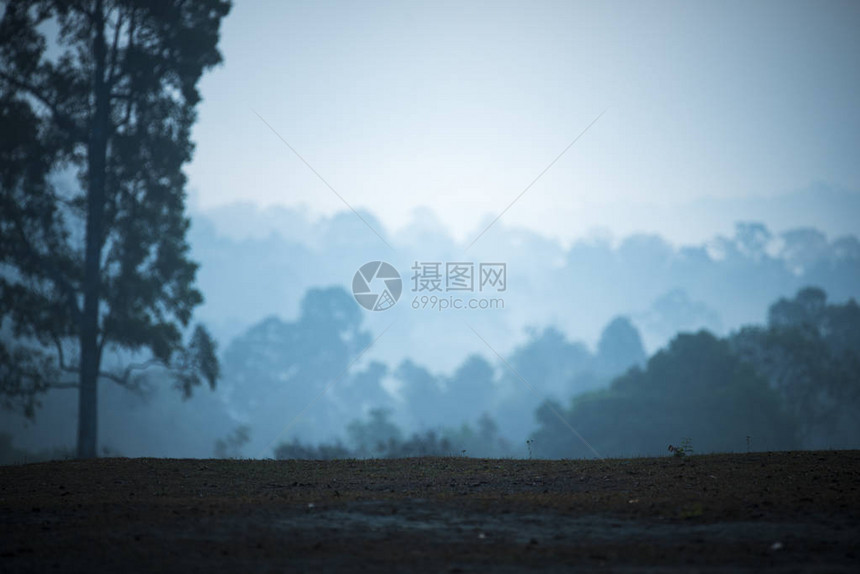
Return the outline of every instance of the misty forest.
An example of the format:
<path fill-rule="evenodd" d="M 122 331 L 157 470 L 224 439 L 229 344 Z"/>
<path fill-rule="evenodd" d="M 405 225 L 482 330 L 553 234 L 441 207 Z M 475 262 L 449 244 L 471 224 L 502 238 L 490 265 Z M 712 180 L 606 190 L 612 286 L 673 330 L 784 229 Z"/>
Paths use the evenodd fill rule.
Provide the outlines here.
<path fill-rule="evenodd" d="M 196 82 L 222 58 L 215 47 L 226 4 L 211 1 L 194 10 L 140 15 L 118 7 L 102 24 L 114 31 L 92 55 L 76 52 L 83 19 L 74 9 L 26 8 L 26 3 L 10 5 L 2 22 L 2 235 L 1 460 L 7 462 L 96 455 L 265 458 L 397 457 L 423 454 L 553 458 L 655 455 L 686 439 L 700 452 L 857 447 L 860 443 L 860 317 L 854 298 L 860 294 L 860 242 L 854 234 L 831 238 L 811 226 L 772 232 L 765 223 L 738 221 L 731 233 L 697 245 L 673 245 L 657 234 L 592 235 L 567 244 L 500 222 L 467 254 L 474 260 L 506 262 L 510 287 L 501 310 L 431 312 L 411 311 L 408 291 L 401 302 L 399 324 L 372 346 L 387 322 L 357 305 L 350 292 L 352 274 L 366 261 L 391 258 L 408 286 L 413 262 L 463 259 L 464 248 L 431 210 L 418 210 L 404 230 L 389 235 L 371 211 L 313 219 L 301 210 L 237 204 L 214 210 L 189 209 L 182 165 L 192 157 L 191 129 L 200 97 Z M 189 38 L 149 38 L 147 18 L 196 30 Z M 56 21 L 61 47 L 46 43 L 43 27 Z M 89 85 L 91 66 L 102 66 L 101 84 Z M 463 321 L 477 324 L 476 338 Z M 383 242 L 367 228 L 383 230 Z"/>
<path fill-rule="evenodd" d="M 192 540 L 194 566 L 268 572 L 271 566 L 380 565 L 406 560 L 418 571 L 492 571 L 493 561 L 537 568 L 567 564 L 712 564 L 790 565 L 824 547 L 833 566 L 856 560 L 844 545 L 857 520 L 857 451 L 860 447 L 860 197 L 852 188 L 857 115 L 756 130 L 757 106 L 795 118 L 813 109 L 856 110 L 856 65 L 828 84 L 824 72 L 771 50 L 757 35 L 784 39 L 773 19 L 816 27 L 816 49 L 855 55 L 845 29 L 860 20 L 857 10 L 829 5 L 823 20 L 785 12 L 706 7 L 661 8 L 649 34 L 628 26 L 650 16 L 633 7 L 496 4 L 246 3 L 225 1 L 13 0 L 0 3 L 0 479 L 0 555 L 14 571 L 92 571 L 81 540 L 110 532 L 143 545 L 132 571 L 165 571 L 158 550 Z M 816 77 L 827 104 L 795 101 L 796 69 Z M 731 123 L 738 110 L 754 115 L 734 157 Z M 130 546 L 108 544 L 96 554 L 116 567 Z M 803 131 L 844 124 L 853 135 L 807 137 Z M 352 541 L 334 551 L 323 534 L 338 528 Z M 606 64 L 587 68 L 580 34 L 600 47 L 586 52 Z M 825 150 L 801 162 L 798 140 Z M 660 116 L 664 88 L 677 120 Z M 766 90 L 756 83 L 765 68 L 777 78 Z M 608 101 L 584 101 L 582 82 Z M 769 146 L 750 150 L 760 133 L 771 134 Z M 738 97 L 728 69 L 744 75 Z M 604 517 L 627 521 L 613 534 Z M 197 521 L 205 498 L 211 522 Z"/>
<path fill-rule="evenodd" d="M 218 337 L 218 382 L 193 390 L 164 365 L 151 365 L 121 382 L 107 376 L 100 381 L 100 453 L 125 456 L 327 458 L 437 455 L 556 458 L 663 455 L 669 445 L 689 440 L 698 453 L 809 448 L 857 448 L 860 434 L 860 310 L 853 298 L 860 283 L 860 243 L 853 235 L 832 240 L 813 229 L 790 230 L 775 238 L 763 224 L 738 223 L 733 237 L 718 237 L 706 245 L 674 248 L 657 236 L 634 236 L 619 242 L 584 240 L 569 247 L 535 245 L 543 251 L 554 249 L 561 264 L 539 273 L 526 245 L 520 258 L 508 259 L 511 289 L 503 315 L 488 322 L 488 332 L 505 352 L 500 358 L 471 334 L 458 318 L 469 311 L 406 321 L 379 342 L 380 356 L 358 357 L 378 334 L 348 289 L 352 271 L 342 260 L 362 262 L 373 257 L 375 244 L 336 249 L 338 236 L 356 232 L 346 214 L 320 224 L 323 245 L 303 244 L 278 235 L 238 240 L 217 233 L 205 215 L 194 216 L 190 251 L 201 265 L 199 289 L 214 294 L 198 314 Z M 73 456 L 77 410 L 74 389 L 52 389 L 53 381 L 33 378 L 4 395 L 3 460 L 9 462 Z M 103 361 L 121 375 L 128 364 L 147 364 L 152 355 L 107 352 Z M 48 368 L 60 366 L 51 346 L 42 348 Z M 4 340 L 7 354 L 14 352 L 16 339 L 9 325 Z M 519 230 L 503 230 L 497 241 L 512 243 Z M 614 287 L 597 294 L 588 287 L 595 283 Z M 453 241 L 439 233 L 439 243 Z M 588 310 L 575 303 L 588 300 Z"/>

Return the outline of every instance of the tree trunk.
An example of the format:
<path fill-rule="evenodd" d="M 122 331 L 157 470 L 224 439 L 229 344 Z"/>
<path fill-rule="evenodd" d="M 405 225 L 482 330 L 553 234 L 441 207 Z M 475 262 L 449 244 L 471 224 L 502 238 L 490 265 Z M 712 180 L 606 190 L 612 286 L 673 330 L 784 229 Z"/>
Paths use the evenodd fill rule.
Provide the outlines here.
<path fill-rule="evenodd" d="M 88 147 L 88 176 L 86 232 L 83 287 L 84 305 L 80 328 L 80 349 L 81 353 L 80 372 L 78 436 L 77 454 L 79 458 L 93 458 L 97 456 L 98 399 L 98 378 L 101 356 L 99 344 L 99 316 L 101 280 L 100 267 L 104 234 L 103 223 L 105 200 L 107 143 L 109 122 L 109 95 L 105 80 L 105 61 L 104 16 L 102 2 L 97 1 L 94 15 L 95 35 L 93 42 L 94 68 L 93 84 L 95 107 L 90 128 Z"/>

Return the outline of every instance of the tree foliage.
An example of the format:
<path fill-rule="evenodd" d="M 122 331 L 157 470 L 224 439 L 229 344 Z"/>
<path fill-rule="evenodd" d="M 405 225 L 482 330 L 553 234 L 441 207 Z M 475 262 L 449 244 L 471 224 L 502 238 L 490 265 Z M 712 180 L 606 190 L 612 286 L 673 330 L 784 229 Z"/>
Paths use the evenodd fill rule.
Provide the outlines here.
<path fill-rule="evenodd" d="M 769 308 L 767 327 L 746 327 L 732 338 L 733 348 L 747 361 L 779 392 L 787 408 L 798 422 L 801 444 L 808 448 L 825 448 L 854 445 L 860 433 L 860 307 L 853 299 L 843 304 L 827 304 L 827 294 L 820 288 L 810 287 L 801 290 L 791 299 L 780 299 Z"/>
<path fill-rule="evenodd" d="M 753 436 L 760 447 L 772 449 L 790 448 L 796 445 L 793 421 L 783 410 L 778 394 L 754 370 L 731 350 L 729 343 L 705 331 L 694 334 L 680 334 L 665 349 L 652 356 L 644 369 L 633 369 L 613 381 L 609 388 L 574 397 L 568 410 L 558 404 L 546 403 L 536 413 L 541 428 L 532 436 L 537 455 L 559 457 L 587 457 L 593 454 L 555 415 L 559 412 L 600 454 L 615 456 L 660 454 L 671 444 L 685 437 L 692 437 L 699 452 L 724 452 L 745 448 L 745 436 Z"/>
<path fill-rule="evenodd" d="M 7 2 L 0 24 L 0 193 L 0 267 L 0 319 L 4 330 L 0 387 L 9 406 L 20 406 L 32 417 L 37 394 L 56 386 L 77 386 L 80 395 L 78 443 L 80 456 L 96 455 L 97 382 L 106 379 L 134 388 L 136 367 L 160 365 L 178 373 L 177 383 L 186 395 L 203 380 L 213 385 L 218 374 L 212 342 L 204 328 L 195 329 L 188 344 L 183 344 L 183 332 L 202 297 L 194 286 L 196 266 L 188 257 L 184 164 L 190 160 L 193 149 L 190 134 L 200 96 L 197 86 L 202 73 L 222 60 L 217 48 L 221 20 L 229 11 L 230 3 L 220 0 L 145 2 L 134 0 L 93 0 L 78 2 L 26 0 Z M 142 352 L 152 358 L 115 373 L 101 370 L 104 351 Z M 58 373 L 77 377 L 64 380 Z"/>

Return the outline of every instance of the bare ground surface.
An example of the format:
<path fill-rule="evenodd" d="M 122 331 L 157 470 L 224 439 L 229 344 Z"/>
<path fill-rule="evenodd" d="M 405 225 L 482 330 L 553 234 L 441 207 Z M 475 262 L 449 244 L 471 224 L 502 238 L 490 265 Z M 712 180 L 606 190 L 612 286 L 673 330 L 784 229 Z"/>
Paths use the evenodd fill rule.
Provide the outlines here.
<path fill-rule="evenodd" d="M 860 450 L 739 454 L 593 461 L 544 461 L 431 458 L 388 460 L 294 461 L 236 461 L 145 459 L 104 459 L 0 467 L 0 572 L 271 572 L 314 571 L 481 572 L 562 571 L 733 572 L 772 570 L 786 572 L 857 572 L 860 563 Z"/>

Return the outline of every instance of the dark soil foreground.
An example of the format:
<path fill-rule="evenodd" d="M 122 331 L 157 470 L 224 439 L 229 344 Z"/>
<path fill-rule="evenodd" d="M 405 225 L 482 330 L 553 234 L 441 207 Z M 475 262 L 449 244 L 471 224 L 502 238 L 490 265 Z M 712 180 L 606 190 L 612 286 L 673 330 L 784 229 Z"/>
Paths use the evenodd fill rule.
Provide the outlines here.
<path fill-rule="evenodd" d="M 860 450 L 742 454 L 597 461 L 543 461 L 430 458 L 391 460 L 293 461 L 245 461 L 126 459 L 58 462 L 0 468 L 0 572 L 161 572 L 414 571 L 443 572 L 576 571 L 721 572 L 757 571 L 860 572 Z"/>

